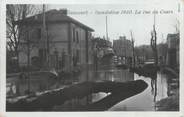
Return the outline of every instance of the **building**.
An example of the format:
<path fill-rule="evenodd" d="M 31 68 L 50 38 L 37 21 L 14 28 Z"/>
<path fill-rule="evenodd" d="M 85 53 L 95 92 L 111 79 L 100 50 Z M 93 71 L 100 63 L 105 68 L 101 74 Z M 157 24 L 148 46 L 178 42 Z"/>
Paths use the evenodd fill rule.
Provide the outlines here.
<path fill-rule="evenodd" d="M 106 38 L 95 37 L 97 38 L 92 39 L 92 42 L 94 46 L 95 44 L 97 48 L 103 48 L 112 47 L 112 43 L 110 41 L 106 40 L 104 39 Z"/>
<path fill-rule="evenodd" d="M 135 50 L 135 61 L 137 65 L 142 64 L 149 62 L 151 62 L 152 61 L 154 57 L 153 58 L 153 53 L 152 49 L 150 45 L 139 45 L 141 46 L 136 46 L 134 52 Z"/>
<path fill-rule="evenodd" d="M 91 42 L 91 46 L 92 44 L 94 51 L 95 49 L 98 50 L 97 55 L 100 59 L 101 58 L 105 55 L 109 53 L 113 53 L 112 50 L 112 42 L 108 41 L 110 40 L 105 40 L 105 38 L 96 37 L 92 39 Z"/>
<path fill-rule="evenodd" d="M 67 15 L 67 10 L 51 10 L 44 13 L 29 17 L 23 20 L 22 20 L 15 22 L 19 25 L 20 29 L 24 31 L 24 34 L 21 38 L 20 45 L 19 62 L 20 66 L 26 66 L 28 62 L 28 61 L 30 59 L 31 66 L 36 66 L 42 68 L 54 68 L 60 70 L 60 69 L 65 70 L 71 70 L 75 68 L 73 67 L 79 66 L 83 66 L 88 63 L 89 59 L 88 50 L 89 52 L 89 41 L 91 38 L 91 34 L 94 30 L 91 28 L 83 24 Z M 31 51 L 28 51 L 28 47 L 29 49 Z M 45 19 L 45 23 L 44 25 L 44 21 Z"/>
<path fill-rule="evenodd" d="M 115 53 L 118 57 L 121 57 L 121 59 L 125 65 L 125 63 L 130 63 L 132 61 L 133 51 L 132 44 L 130 40 L 126 39 L 126 37 L 124 36 L 120 36 L 119 39 L 115 40 L 113 40 L 113 49 Z"/>
<path fill-rule="evenodd" d="M 167 52 L 168 50 L 167 51 L 168 48 L 167 43 L 159 43 L 161 44 L 157 44 L 158 57 L 158 61 L 159 65 L 160 65 L 163 66 L 161 65 L 166 65 Z"/>
<path fill-rule="evenodd" d="M 167 37 L 167 43 L 168 47 L 167 56 L 166 64 L 169 66 L 174 67 L 178 67 L 179 65 L 179 33 L 175 34 L 168 34 Z"/>

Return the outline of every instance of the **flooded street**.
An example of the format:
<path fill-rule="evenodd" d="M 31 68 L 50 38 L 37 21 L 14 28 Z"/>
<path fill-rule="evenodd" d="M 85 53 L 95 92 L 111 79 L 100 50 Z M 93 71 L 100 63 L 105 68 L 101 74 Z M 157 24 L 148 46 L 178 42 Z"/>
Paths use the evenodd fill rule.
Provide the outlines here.
<path fill-rule="evenodd" d="M 130 73 L 128 69 L 124 70 L 125 69 L 117 69 L 113 64 L 105 65 L 102 64 L 98 66 L 98 70 L 97 71 L 92 67 L 88 66 L 86 70 L 82 71 L 79 75 L 73 76 L 72 78 L 68 77 L 68 80 L 56 79 L 47 77 L 43 77 L 31 78 L 30 80 L 26 79 L 14 78 L 8 78 L 7 81 L 7 97 L 13 97 L 26 95 L 26 92 L 28 88 L 28 83 L 30 83 L 30 88 L 32 92 L 40 92 L 48 90 L 56 89 L 60 88 L 77 83 L 88 81 L 100 82 L 103 81 L 124 82 L 138 80 L 140 79 L 145 81 L 148 85 L 148 87 L 142 92 L 136 95 L 122 101 L 121 101 L 107 110 L 112 111 L 152 111 L 156 110 L 155 103 L 160 100 L 167 97 L 168 88 L 167 81 L 168 76 L 162 73 L 158 72 L 157 74 L 157 78 L 156 79 L 152 79 L 148 77 L 140 76 L 134 73 Z M 102 93 L 98 93 L 92 94 L 82 99 L 74 99 L 66 101 L 63 105 L 58 106 L 53 109 L 56 110 L 65 110 L 77 107 L 82 105 L 86 105 L 100 100 L 110 94 L 106 93 L 100 92 Z"/>
<path fill-rule="evenodd" d="M 135 96 L 129 98 L 120 102 L 109 109 L 109 111 L 153 111 L 156 109 L 155 105 L 156 101 L 158 101 L 162 99 L 167 97 L 167 87 L 168 89 L 167 82 L 167 76 L 161 73 L 157 73 L 157 79 L 153 80 L 150 78 L 142 76 L 140 76 L 134 73 L 131 73 L 127 70 L 121 70 L 113 68 L 113 69 L 99 71 L 97 74 L 98 74 L 96 78 L 102 80 L 108 80 L 116 82 L 124 82 L 128 81 L 139 80 L 140 79 L 145 81 L 148 85 L 147 89 L 145 90 L 141 93 Z M 108 94 L 102 93 L 98 94 L 97 94 L 92 98 L 96 99 L 99 99 L 104 97 Z"/>
<path fill-rule="evenodd" d="M 138 76 L 137 74 L 134 74 L 134 80 L 142 79 L 143 80 L 148 84 L 148 88 L 146 90 L 139 94 L 135 96 L 129 98 L 115 105 L 111 108 L 108 110 L 125 111 L 125 110 L 132 111 L 152 111 L 156 109 L 155 105 L 156 101 L 160 101 L 159 100 L 167 97 L 167 81 L 166 77 L 161 75 L 161 73 L 158 73 L 157 76 L 157 80 L 153 81 L 151 81 L 151 78 L 146 78 L 142 76 Z M 155 83 L 153 87 L 151 86 L 151 82 L 155 82 Z"/>

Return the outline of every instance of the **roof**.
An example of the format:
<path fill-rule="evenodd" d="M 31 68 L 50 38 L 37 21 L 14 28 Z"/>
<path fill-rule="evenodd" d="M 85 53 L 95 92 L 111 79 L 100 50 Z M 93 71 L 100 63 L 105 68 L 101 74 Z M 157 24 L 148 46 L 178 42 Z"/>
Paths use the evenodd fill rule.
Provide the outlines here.
<path fill-rule="evenodd" d="M 45 17 L 47 18 L 45 18 L 47 22 L 68 22 L 73 23 L 81 27 L 90 31 L 94 31 L 95 30 L 83 24 L 69 16 L 68 17 L 65 13 L 64 15 L 63 12 L 59 10 L 54 10 L 56 9 L 45 12 Z M 43 21 L 43 14 L 40 13 L 40 14 L 35 15 L 27 18 L 23 20 L 16 21 L 16 24 L 20 25 L 23 24 L 38 23 L 44 22 Z"/>

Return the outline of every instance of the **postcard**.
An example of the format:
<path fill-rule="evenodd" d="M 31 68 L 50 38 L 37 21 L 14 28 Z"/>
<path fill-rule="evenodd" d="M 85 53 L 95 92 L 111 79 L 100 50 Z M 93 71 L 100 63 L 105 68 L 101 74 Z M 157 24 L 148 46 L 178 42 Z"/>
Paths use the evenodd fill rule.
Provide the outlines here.
<path fill-rule="evenodd" d="M 1 7 L 1 22 L 2 26 L 1 37 L 1 91 L 1 106 L 2 116 L 10 117 L 13 116 L 70 116 L 127 116 L 162 116 L 183 117 L 183 108 L 182 104 L 183 94 L 183 81 L 182 77 L 183 71 L 183 57 L 182 53 L 183 41 L 183 36 L 184 10 L 182 1 L 146 1 L 142 0 L 142 2 L 134 1 L 129 2 L 107 1 L 96 2 L 88 1 L 43 1 L 37 2 L 33 1 L 7 1 L 3 0 Z"/>

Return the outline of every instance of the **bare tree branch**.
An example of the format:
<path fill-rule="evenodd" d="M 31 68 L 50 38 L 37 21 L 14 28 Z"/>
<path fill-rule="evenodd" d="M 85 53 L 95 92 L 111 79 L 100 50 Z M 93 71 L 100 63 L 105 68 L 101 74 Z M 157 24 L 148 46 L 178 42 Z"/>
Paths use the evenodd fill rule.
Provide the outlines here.
<path fill-rule="evenodd" d="M 16 25 L 15 22 L 19 20 L 22 20 L 29 16 L 36 14 L 38 9 L 37 6 L 29 4 L 8 4 L 6 7 L 6 15 L 7 15 L 6 19 L 6 23 L 7 29 L 6 27 L 7 43 L 7 49 L 10 49 L 10 51 L 14 51 L 16 57 L 18 58 L 19 48 L 20 42 L 20 38 L 23 37 L 24 33 L 22 32 L 23 30 L 18 26 L 20 25 Z"/>

